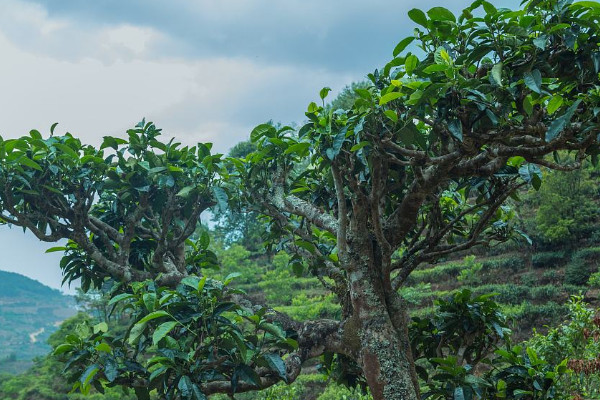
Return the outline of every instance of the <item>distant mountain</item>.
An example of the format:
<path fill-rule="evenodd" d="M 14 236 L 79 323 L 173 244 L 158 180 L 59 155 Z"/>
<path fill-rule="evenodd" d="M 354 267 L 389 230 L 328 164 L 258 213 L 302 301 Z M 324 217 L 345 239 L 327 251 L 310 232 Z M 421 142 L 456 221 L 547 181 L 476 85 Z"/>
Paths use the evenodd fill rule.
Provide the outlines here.
<path fill-rule="evenodd" d="M 59 291 L 48 287 L 39 282 L 19 274 L 0 270 L 0 371 L 17 373 L 31 365 L 31 361 L 34 357 L 47 354 L 51 349 L 46 343 L 47 338 L 56 330 L 60 322 L 76 313 L 75 304 L 73 297 L 64 295 Z"/>

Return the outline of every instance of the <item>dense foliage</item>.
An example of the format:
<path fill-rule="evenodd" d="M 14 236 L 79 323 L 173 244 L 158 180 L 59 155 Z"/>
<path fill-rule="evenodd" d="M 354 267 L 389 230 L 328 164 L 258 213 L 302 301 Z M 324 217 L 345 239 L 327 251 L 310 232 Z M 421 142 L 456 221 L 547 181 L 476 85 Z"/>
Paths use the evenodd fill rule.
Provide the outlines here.
<path fill-rule="evenodd" d="M 151 390 L 168 399 L 203 399 L 214 393 L 235 393 L 267 388 L 280 381 L 293 382 L 307 361 L 323 355 L 325 368 L 344 380 L 368 386 L 374 399 L 417 399 L 421 390 L 418 346 L 412 346 L 407 302 L 400 292 L 419 266 L 482 244 L 495 245 L 523 232 L 515 229 L 514 212 L 506 201 L 525 185 L 539 190 L 543 177 L 542 168 L 568 171 L 580 168 L 585 157 L 597 158 L 600 102 L 599 6 L 594 2 L 526 1 L 523 10 L 498 9 L 488 2 L 479 0 L 457 17 L 444 7 L 409 11 L 409 17 L 421 27 L 394 49 L 394 60 L 371 75 L 368 87 L 354 89 L 359 97 L 347 110 L 324 107 L 328 89 L 320 91 L 323 107 L 311 102 L 306 113 L 309 122 L 298 130 L 263 123 L 250 134 L 256 149 L 241 159 L 210 155 L 210 144 L 190 147 L 160 142 L 160 129 L 144 121 L 128 132 L 128 139 L 105 137 L 100 149 L 85 145 L 70 135 L 45 137 L 35 130 L 24 138 L 0 141 L 0 221 L 25 228 L 46 242 L 68 239 L 61 265 L 66 281 L 81 279 L 83 290 L 110 285 L 110 304 L 133 316 L 126 332 L 111 332 L 105 323 L 79 327 L 54 353 L 65 356 L 71 382 L 83 392 L 119 385 L 133 388 L 140 399 L 149 398 Z M 547 364 L 530 349 L 515 347 L 497 353 L 490 376 L 476 377 L 469 372 L 505 335 L 496 306 L 463 290 L 438 306 L 456 317 L 466 310 L 461 326 L 437 320 L 425 324 L 427 333 L 441 335 L 429 368 L 441 372 L 421 377 L 433 397 L 471 398 L 489 392 L 501 397 L 552 398 L 553 384 L 567 367 Z M 229 287 L 233 275 L 217 282 L 202 272 L 219 264 L 207 233 L 196 229 L 202 211 L 222 212 L 230 203 L 247 211 L 266 215 L 268 248 L 288 251 L 291 267 L 299 276 L 307 270 L 335 295 L 341 309 L 335 319 L 294 320 Z M 461 279 L 468 280 L 482 265 L 472 264 Z M 589 277 L 572 274 L 571 283 L 580 283 Z M 560 157 L 560 151 L 572 152 L 572 157 Z M 415 43 L 420 52 L 406 51 Z"/>

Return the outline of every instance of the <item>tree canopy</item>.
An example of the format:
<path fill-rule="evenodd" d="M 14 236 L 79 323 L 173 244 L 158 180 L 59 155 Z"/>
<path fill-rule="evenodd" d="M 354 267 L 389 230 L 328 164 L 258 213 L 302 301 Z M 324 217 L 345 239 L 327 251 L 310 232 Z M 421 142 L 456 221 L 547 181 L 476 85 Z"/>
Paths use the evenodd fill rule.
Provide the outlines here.
<path fill-rule="evenodd" d="M 68 239 L 62 265 L 66 282 L 81 277 L 83 289 L 113 281 L 112 303 L 131 308 L 133 324 L 123 337 L 111 337 L 105 326 L 95 326 L 86 337 L 73 336 L 56 352 L 70 355 L 76 385 L 84 390 L 103 381 L 135 387 L 141 399 L 153 388 L 168 398 L 203 399 L 206 394 L 262 389 L 280 380 L 294 381 L 304 360 L 335 353 L 360 372 L 375 399 L 418 399 L 420 388 L 409 338 L 407 304 L 397 292 L 417 265 L 479 245 L 492 245 L 516 235 L 507 201 L 523 186 L 541 187 L 544 169 L 574 170 L 589 156 L 595 162 L 599 151 L 600 71 L 599 30 L 600 7 L 594 2 L 548 1 L 530 0 L 519 10 L 498 9 L 489 2 L 477 0 L 458 17 L 443 7 L 408 12 L 419 28 L 395 47 L 392 61 L 369 76 L 370 86 L 354 89 L 358 97 L 348 110 L 325 107 L 328 88 L 321 90 L 322 106 L 312 102 L 305 113 L 309 121 L 298 130 L 263 123 L 250 133 L 257 149 L 241 159 L 210 155 L 210 144 L 190 147 L 161 142 L 155 125 L 143 122 L 128 132 L 128 139 L 106 137 L 98 150 L 69 135 L 44 137 L 35 129 L 25 138 L 0 141 L 0 219 L 5 223 L 21 226 L 47 242 Z M 299 272 L 306 268 L 336 294 L 343 310 L 339 320 L 294 321 L 264 305 L 252 304 L 230 285 L 232 276 L 221 283 L 202 276 L 202 269 L 218 265 L 206 234 L 195 235 L 200 213 L 212 207 L 217 213 L 233 200 L 270 218 L 267 230 L 270 241 L 292 254 L 292 267 Z M 559 150 L 573 153 L 571 158 L 559 158 Z"/>

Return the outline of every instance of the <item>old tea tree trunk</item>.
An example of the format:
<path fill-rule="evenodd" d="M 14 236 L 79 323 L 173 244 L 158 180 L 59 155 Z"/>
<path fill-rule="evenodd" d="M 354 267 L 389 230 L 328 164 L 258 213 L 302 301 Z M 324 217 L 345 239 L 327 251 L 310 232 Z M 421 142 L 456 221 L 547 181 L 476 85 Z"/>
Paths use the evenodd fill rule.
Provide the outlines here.
<path fill-rule="evenodd" d="M 511 212 L 505 201 L 526 184 L 536 189 L 542 184 L 543 169 L 571 170 L 579 167 L 587 154 L 597 156 L 598 114 L 598 74 L 600 67 L 598 26 L 596 22 L 578 24 L 579 20 L 596 18 L 597 9 L 583 3 L 552 6 L 548 2 L 530 3 L 525 10 L 509 13 L 484 2 L 484 19 L 470 18 L 479 1 L 457 18 L 450 11 L 437 6 L 426 13 L 412 9 L 408 15 L 421 26 L 414 37 L 401 41 L 394 51 L 395 58 L 381 70 L 369 75 L 371 87 L 357 89 L 354 107 L 345 111 L 310 103 L 306 115 L 310 121 L 297 132 L 264 124 L 254 128 L 251 137 L 258 149 L 243 160 L 235 160 L 243 202 L 271 218 L 270 236 L 295 257 L 291 261 L 296 271 L 305 268 L 338 296 L 343 312 L 339 331 L 349 349 L 343 354 L 358 364 L 375 399 L 417 399 L 420 393 L 407 333 L 408 310 L 399 292 L 412 272 L 420 265 L 478 245 L 488 245 L 524 235 L 512 229 Z M 426 52 L 421 58 L 404 50 L 414 40 Z M 573 42 L 567 38 L 569 28 L 582 32 Z M 539 31 L 520 34 L 533 25 Z M 558 151 L 569 151 L 572 157 L 561 157 Z M 326 87 L 319 95 L 324 99 L 329 91 Z M 536 37 L 548 38 L 543 44 Z"/>

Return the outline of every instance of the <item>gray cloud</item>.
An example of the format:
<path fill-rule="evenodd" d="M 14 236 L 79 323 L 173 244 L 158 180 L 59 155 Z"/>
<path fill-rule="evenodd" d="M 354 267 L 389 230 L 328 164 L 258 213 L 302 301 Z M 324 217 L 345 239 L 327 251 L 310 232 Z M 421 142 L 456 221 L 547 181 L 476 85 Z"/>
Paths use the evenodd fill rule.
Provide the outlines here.
<path fill-rule="evenodd" d="M 256 1 L 228 0 L 204 0 L 191 2 L 186 0 L 135 0 L 131 1 L 113 0 L 100 1 L 94 0 L 36 0 L 37 4 L 43 5 L 51 17 L 66 18 L 81 24 L 101 26 L 123 24 L 150 27 L 164 34 L 169 40 L 154 42 L 154 56 L 182 56 L 188 58 L 241 57 L 252 59 L 263 64 L 281 64 L 322 68 L 364 75 L 387 61 L 395 44 L 404 37 L 411 34 L 414 24 L 408 18 L 405 12 L 414 7 L 426 9 L 441 4 L 438 0 L 415 0 L 401 1 L 387 0 L 355 1 L 333 0 L 324 2 L 318 0 Z M 446 1 L 444 5 L 457 12 L 471 2 L 463 0 Z M 503 0 L 496 5 L 515 5 L 516 0 Z"/>

